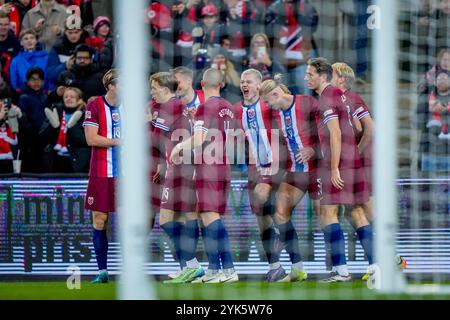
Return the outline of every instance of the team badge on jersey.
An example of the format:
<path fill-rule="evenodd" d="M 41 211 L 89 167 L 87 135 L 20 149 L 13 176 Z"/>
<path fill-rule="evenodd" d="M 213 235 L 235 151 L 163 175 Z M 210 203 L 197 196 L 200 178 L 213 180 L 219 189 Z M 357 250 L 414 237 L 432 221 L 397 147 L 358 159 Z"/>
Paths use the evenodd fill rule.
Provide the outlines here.
<path fill-rule="evenodd" d="M 159 111 L 155 111 L 154 113 L 153 111 L 152 119 L 154 119 L 158 118 L 159 113 L 157 112 Z"/>
<path fill-rule="evenodd" d="M 248 113 L 248 116 L 250 119 L 254 118 L 256 114 L 254 109 L 249 109 L 247 113 Z"/>
<path fill-rule="evenodd" d="M 94 201 L 94 197 L 88 197 L 88 203 L 89 205 L 93 205 Z"/>
<path fill-rule="evenodd" d="M 85 114 L 85 118 L 87 119 L 91 119 L 92 117 L 91 111 L 86 111 Z"/>
<path fill-rule="evenodd" d="M 120 114 L 118 113 L 112 113 L 112 118 L 114 122 L 118 122 L 120 119 Z"/>

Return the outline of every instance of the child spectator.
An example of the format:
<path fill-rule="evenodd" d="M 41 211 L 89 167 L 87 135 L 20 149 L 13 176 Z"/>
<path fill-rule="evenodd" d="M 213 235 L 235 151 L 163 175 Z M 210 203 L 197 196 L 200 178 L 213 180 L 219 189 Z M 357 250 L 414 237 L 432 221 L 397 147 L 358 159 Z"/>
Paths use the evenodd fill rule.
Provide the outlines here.
<path fill-rule="evenodd" d="M 20 42 L 22 49 L 20 53 L 12 60 L 10 68 L 10 74 L 11 86 L 14 91 L 18 93 L 25 89 L 26 83 L 26 75 L 28 70 L 32 67 L 38 67 L 43 70 L 47 70 L 47 62 L 48 60 L 47 53 L 38 42 L 36 33 L 31 29 L 25 29 L 20 35 Z"/>

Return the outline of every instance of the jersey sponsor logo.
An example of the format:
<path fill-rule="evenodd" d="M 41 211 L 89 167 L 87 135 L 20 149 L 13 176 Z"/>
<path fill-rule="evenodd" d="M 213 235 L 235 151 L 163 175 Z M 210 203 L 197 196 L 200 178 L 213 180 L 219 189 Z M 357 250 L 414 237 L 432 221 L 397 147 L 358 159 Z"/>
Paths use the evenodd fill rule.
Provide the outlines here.
<path fill-rule="evenodd" d="M 88 197 L 88 203 L 89 205 L 93 205 L 94 201 L 94 197 Z"/>
<path fill-rule="evenodd" d="M 86 111 L 85 114 L 85 118 L 87 119 L 91 119 L 92 118 L 92 114 L 91 111 Z"/>
<path fill-rule="evenodd" d="M 201 121 L 197 121 L 193 124 L 196 126 L 203 126 L 204 125 L 204 121 L 203 121 L 199 120 Z"/>
<path fill-rule="evenodd" d="M 341 99 L 343 103 L 344 102 L 345 103 L 347 99 L 345 95 L 341 95 Z"/>
<path fill-rule="evenodd" d="M 116 113 L 112 113 L 112 118 L 114 122 L 118 122 L 120 119 L 120 114 L 115 112 Z"/>
<path fill-rule="evenodd" d="M 152 118 L 154 119 L 158 118 L 159 113 L 157 112 L 159 111 L 154 111 L 156 112 L 153 112 Z"/>
<path fill-rule="evenodd" d="M 164 124 L 165 123 L 165 119 L 159 118 L 157 118 L 156 121 L 158 123 Z"/>
<path fill-rule="evenodd" d="M 323 115 L 325 116 L 323 117 L 326 117 L 334 112 L 332 109 L 328 109 L 330 110 L 325 111 Z"/>

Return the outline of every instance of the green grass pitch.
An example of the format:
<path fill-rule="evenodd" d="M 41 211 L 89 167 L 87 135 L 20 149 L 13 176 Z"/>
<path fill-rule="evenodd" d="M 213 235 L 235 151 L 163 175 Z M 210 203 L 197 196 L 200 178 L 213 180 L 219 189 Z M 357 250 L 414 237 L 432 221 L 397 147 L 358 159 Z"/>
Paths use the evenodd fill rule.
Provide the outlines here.
<path fill-rule="evenodd" d="M 337 300 L 341 299 L 346 300 L 402 299 L 450 299 L 450 295 L 382 295 L 367 288 L 365 283 L 361 281 L 354 281 L 350 283 L 320 284 L 315 281 L 310 281 L 299 283 L 268 283 L 253 281 L 224 284 L 199 284 L 169 285 L 157 281 L 152 284 L 158 299 L 167 300 Z M 81 282 L 81 290 L 68 290 L 65 282 L 0 282 L 0 300 L 32 300 L 36 299 L 49 300 L 111 300 L 116 298 L 116 282 L 95 285 L 88 282 Z"/>

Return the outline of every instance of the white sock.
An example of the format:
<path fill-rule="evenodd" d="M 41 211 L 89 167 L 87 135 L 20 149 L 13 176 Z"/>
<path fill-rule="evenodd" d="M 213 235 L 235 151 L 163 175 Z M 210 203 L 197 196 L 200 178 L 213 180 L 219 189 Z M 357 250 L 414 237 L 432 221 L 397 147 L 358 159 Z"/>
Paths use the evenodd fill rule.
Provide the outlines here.
<path fill-rule="evenodd" d="M 191 269 L 194 269 L 198 268 L 199 264 L 198 260 L 195 258 L 192 259 L 186 262 L 187 267 Z"/>
<path fill-rule="evenodd" d="M 275 270 L 281 267 L 281 265 L 279 261 L 274 263 L 269 264 L 269 270 Z"/>
<path fill-rule="evenodd" d="M 339 275 L 344 276 L 348 276 L 349 274 L 347 265 L 346 264 L 344 265 L 336 266 L 336 270 Z"/>
<path fill-rule="evenodd" d="M 301 261 L 298 262 L 292 265 L 292 268 L 294 268 L 298 271 L 302 271 L 304 267 L 303 266 L 303 262 Z"/>

